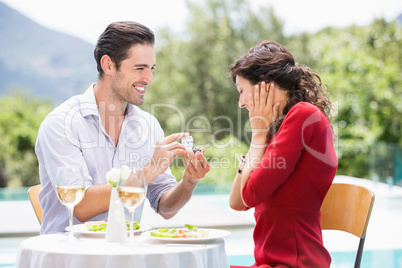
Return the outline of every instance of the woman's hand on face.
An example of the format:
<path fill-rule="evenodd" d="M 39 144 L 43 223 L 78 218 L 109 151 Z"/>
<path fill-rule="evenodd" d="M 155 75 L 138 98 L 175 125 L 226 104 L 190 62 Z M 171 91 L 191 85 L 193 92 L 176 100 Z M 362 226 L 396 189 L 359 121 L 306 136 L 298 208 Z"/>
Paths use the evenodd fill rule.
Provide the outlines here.
<path fill-rule="evenodd" d="M 266 144 L 266 137 L 272 122 L 276 120 L 279 116 L 279 102 L 273 104 L 274 83 L 261 82 L 255 86 L 254 90 L 254 94 L 249 93 L 249 114 L 250 122 L 252 130 L 252 139 L 260 141 L 256 144 Z"/>

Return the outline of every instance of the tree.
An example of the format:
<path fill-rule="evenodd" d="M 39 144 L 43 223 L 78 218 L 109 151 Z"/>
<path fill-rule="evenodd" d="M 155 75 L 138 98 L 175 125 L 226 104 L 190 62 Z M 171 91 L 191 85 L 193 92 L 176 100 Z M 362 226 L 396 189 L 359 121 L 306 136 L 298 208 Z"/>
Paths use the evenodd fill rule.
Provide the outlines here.
<path fill-rule="evenodd" d="M 332 100 L 336 105 L 335 116 L 333 121 L 337 129 L 339 166 L 338 173 L 369 178 L 369 152 L 372 147 L 381 142 L 401 144 L 402 108 L 402 79 L 401 75 L 402 57 L 402 26 L 395 21 L 389 23 L 382 19 L 377 19 L 367 26 L 360 27 L 356 26 L 351 26 L 345 29 L 328 28 L 311 37 L 309 46 L 318 56 L 316 68 L 324 82 L 328 85 Z"/>
<path fill-rule="evenodd" d="M 22 92 L 18 92 L 3 96 L 0 100 L 0 133 L 0 187 L 13 186 L 30 186 L 39 182 L 38 163 L 34 150 L 35 143 L 40 123 L 51 110 L 51 106 L 49 101 L 36 99 L 30 93 Z"/>

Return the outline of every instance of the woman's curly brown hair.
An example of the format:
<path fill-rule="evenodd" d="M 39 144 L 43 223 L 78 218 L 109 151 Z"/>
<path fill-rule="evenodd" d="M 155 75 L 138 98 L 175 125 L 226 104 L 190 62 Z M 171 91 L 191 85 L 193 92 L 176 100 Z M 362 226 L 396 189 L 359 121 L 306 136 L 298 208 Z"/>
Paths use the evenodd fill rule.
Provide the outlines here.
<path fill-rule="evenodd" d="M 249 50 L 248 53 L 239 59 L 232 65 L 230 74 L 234 83 L 236 83 L 236 76 L 240 76 L 250 81 L 251 84 L 255 85 L 260 82 L 264 81 L 269 82 L 275 82 L 282 89 L 287 91 L 288 100 L 283 112 L 282 116 L 272 123 L 267 137 L 269 142 L 279 129 L 286 115 L 293 106 L 300 102 L 307 102 L 317 106 L 330 120 L 330 114 L 332 106 L 329 99 L 326 85 L 322 83 L 320 77 L 312 71 L 306 66 L 302 66 L 295 62 L 294 57 L 287 48 L 273 41 L 264 41 Z"/>

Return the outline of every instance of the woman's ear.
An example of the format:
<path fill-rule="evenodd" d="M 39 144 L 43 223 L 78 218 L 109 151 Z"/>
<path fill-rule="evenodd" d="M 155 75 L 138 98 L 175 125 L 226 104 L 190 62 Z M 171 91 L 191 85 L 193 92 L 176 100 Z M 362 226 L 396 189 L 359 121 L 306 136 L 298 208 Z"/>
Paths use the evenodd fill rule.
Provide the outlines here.
<path fill-rule="evenodd" d="M 110 75 L 114 70 L 115 65 L 114 64 L 110 57 L 107 55 L 103 55 L 100 62 L 101 66 L 103 70 L 106 75 Z"/>

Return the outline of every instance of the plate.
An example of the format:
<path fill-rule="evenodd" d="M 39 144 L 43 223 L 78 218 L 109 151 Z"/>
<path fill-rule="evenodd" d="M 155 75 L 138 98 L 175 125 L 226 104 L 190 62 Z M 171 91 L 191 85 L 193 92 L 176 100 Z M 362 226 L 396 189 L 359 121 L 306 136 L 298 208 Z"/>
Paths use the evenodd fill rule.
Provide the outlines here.
<path fill-rule="evenodd" d="M 72 231 L 74 234 L 74 235 L 90 237 L 99 238 L 104 238 L 106 233 L 106 230 L 105 232 L 101 231 L 88 231 L 86 225 L 84 224 L 78 224 L 76 225 L 72 225 Z M 133 234 L 138 234 L 147 231 L 151 229 L 151 227 L 147 226 L 141 226 L 140 229 L 132 231 L 135 233 Z M 67 231 L 69 231 L 69 226 L 64 229 Z M 130 232 L 131 231 L 127 231 L 128 236 Z"/>
<path fill-rule="evenodd" d="M 192 238 L 179 238 L 159 237 L 153 236 L 151 235 L 151 231 L 144 232 L 140 235 L 143 237 L 157 240 L 161 241 L 170 242 L 180 243 L 191 242 L 205 242 L 210 241 L 228 236 L 231 234 L 229 231 L 217 229 L 203 228 L 198 228 L 198 230 L 203 230 L 208 232 L 208 236 L 206 237 Z"/>

